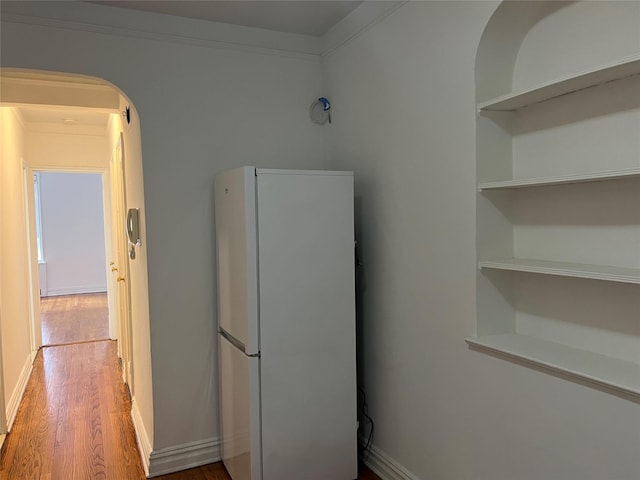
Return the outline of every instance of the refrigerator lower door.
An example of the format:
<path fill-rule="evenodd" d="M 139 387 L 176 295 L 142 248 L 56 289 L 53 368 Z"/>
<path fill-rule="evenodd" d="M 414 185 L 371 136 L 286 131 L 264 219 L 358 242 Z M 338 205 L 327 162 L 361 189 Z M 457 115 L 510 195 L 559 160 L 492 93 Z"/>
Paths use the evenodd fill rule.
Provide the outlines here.
<path fill-rule="evenodd" d="M 227 470 L 233 480 L 262 480 L 260 425 L 259 358 L 248 356 L 234 346 L 226 339 L 219 335 L 220 356 L 221 368 L 220 389 L 221 395 L 222 459 Z"/>

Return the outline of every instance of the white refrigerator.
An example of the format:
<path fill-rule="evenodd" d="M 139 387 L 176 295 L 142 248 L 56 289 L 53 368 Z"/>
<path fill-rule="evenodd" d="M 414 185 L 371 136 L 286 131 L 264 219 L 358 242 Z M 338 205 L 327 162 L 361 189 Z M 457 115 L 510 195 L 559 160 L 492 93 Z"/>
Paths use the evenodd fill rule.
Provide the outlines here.
<path fill-rule="evenodd" d="M 357 403 L 355 338 L 353 176 L 352 172 L 275 170 L 244 167 L 217 174 L 215 181 L 215 217 L 216 221 L 222 459 L 233 480 L 352 480 L 357 478 Z"/>

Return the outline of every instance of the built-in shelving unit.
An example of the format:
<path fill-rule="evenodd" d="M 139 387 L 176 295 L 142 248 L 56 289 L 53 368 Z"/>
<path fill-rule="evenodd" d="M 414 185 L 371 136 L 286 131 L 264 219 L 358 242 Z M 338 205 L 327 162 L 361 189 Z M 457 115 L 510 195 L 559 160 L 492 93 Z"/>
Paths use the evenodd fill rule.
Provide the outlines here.
<path fill-rule="evenodd" d="M 588 88 L 609 82 L 640 74 L 640 55 L 622 59 L 607 65 L 538 85 L 532 88 L 503 95 L 478 104 L 478 109 L 486 111 L 514 111 L 524 107 Z"/>
<path fill-rule="evenodd" d="M 640 181 L 640 63 L 640 53 L 573 75 L 521 89 L 479 103 L 477 155 L 478 194 L 477 213 L 478 265 L 477 288 L 478 321 L 476 338 L 466 338 L 470 348 L 590 385 L 640 401 Z"/>

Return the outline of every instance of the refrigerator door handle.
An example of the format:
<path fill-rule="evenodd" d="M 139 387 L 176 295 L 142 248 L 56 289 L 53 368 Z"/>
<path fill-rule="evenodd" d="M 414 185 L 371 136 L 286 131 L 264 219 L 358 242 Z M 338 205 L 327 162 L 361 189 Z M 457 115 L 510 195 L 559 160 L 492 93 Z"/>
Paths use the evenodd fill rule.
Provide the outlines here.
<path fill-rule="evenodd" d="M 219 334 L 223 337 L 236 348 L 242 352 L 248 357 L 260 357 L 260 353 L 251 354 L 247 354 L 245 345 L 230 334 L 220 327 L 219 330 Z"/>

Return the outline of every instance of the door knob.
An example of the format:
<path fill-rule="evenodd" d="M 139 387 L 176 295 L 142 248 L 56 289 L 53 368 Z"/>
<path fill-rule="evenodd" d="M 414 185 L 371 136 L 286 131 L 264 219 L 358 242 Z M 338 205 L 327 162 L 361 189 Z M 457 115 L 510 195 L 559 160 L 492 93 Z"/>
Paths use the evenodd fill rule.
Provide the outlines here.
<path fill-rule="evenodd" d="M 118 277 L 117 278 L 117 282 L 125 281 L 125 277 L 120 276 Z"/>

